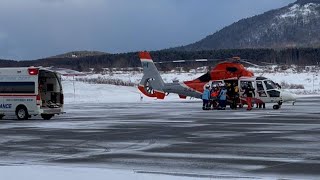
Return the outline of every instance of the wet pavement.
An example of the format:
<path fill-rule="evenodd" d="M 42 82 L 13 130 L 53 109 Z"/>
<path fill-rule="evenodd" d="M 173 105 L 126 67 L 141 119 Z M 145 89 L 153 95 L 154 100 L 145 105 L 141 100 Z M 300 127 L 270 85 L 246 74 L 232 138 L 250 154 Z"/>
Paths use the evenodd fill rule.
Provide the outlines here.
<path fill-rule="evenodd" d="M 268 177 L 297 178 L 296 177 L 312 179 L 320 175 L 320 97 L 306 97 L 297 102 L 295 106 L 284 104 L 281 110 L 273 110 L 270 103 L 266 109 L 255 109 L 249 112 L 244 109 L 220 111 L 201 111 L 201 102 L 194 101 L 176 102 L 151 102 L 112 104 L 66 104 L 66 114 L 56 117 L 49 121 L 39 119 L 24 121 L 16 121 L 7 119 L 0 121 L 0 165 L 12 165 L 57 164 L 99 167 L 132 169 L 139 173 L 168 174 L 178 176 L 187 176 L 203 178 L 231 178 L 256 179 Z"/>

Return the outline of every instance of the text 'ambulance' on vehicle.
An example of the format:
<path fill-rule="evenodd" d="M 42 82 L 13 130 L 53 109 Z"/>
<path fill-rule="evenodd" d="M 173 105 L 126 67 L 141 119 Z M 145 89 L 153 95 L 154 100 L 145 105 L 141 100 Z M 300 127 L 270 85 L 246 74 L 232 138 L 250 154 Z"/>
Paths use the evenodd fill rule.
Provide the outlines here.
<path fill-rule="evenodd" d="M 17 68 L 0 68 L 0 120 L 6 115 L 16 115 L 18 120 L 25 120 L 33 116 L 40 115 L 43 119 L 47 120 L 51 119 L 54 115 L 58 115 L 63 113 L 63 108 L 64 100 L 63 91 L 61 83 L 61 77 L 58 73 L 44 68 L 30 67 L 21 67 Z"/>

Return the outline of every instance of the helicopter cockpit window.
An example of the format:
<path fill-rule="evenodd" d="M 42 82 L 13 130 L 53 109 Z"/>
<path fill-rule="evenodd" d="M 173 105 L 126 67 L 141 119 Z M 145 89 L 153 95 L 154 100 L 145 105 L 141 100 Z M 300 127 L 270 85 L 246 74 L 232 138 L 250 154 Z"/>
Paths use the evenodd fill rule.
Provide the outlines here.
<path fill-rule="evenodd" d="M 267 91 L 268 90 L 273 89 L 277 89 L 277 86 L 275 82 L 274 84 L 274 82 L 270 80 L 268 80 L 264 81 L 264 82 L 266 86 Z"/>
<path fill-rule="evenodd" d="M 244 91 L 244 89 L 250 85 L 252 86 L 250 87 L 254 87 L 251 81 L 241 81 L 240 84 L 241 90 Z"/>
<path fill-rule="evenodd" d="M 266 93 L 268 93 L 270 97 L 280 97 L 280 91 L 275 90 L 271 90 Z"/>
<path fill-rule="evenodd" d="M 198 78 L 201 82 L 207 82 L 211 80 L 211 77 L 210 72 L 207 72 L 207 73 Z"/>
<path fill-rule="evenodd" d="M 264 89 L 263 85 L 261 81 L 257 81 L 257 90 L 260 91 L 264 91 Z"/>
<path fill-rule="evenodd" d="M 257 81 L 256 83 L 257 87 L 257 91 L 260 97 L 267 97 L 267 93 L 266 95 L 263 85 L 263 82 L 261 81 Z"/>

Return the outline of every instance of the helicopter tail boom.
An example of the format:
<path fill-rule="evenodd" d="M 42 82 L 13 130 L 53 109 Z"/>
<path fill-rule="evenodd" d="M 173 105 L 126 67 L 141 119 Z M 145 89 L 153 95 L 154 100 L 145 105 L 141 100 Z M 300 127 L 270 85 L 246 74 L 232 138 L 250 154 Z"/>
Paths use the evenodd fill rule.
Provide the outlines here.
<path fill-rule="evenodd" d="M 141 61 L 143 69 L 143 77 L 139 84 L 138 89 L 145 95 L 149 97 L 155 97 L 159 99 L 164 99 L 165 95 L 165 93 L 163 90 L 165 84 L 158 71 L 151 57 L 149 52 L 139 52 L 139 57 Z"/>

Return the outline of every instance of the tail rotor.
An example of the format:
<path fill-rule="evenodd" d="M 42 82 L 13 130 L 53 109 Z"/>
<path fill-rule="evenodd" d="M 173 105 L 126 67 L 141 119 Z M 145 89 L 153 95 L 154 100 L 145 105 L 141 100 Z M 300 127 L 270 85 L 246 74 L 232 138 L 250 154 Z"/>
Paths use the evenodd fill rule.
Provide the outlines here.
<path fill-rule="evenodd" d="M 155 97 L 159 99 L 164 99 L 165 96 L 165 92 L 163 91 L 164 85 L 165 84 L 158 71 L 149 53 L 150 52 L 140 52 L 139 55 L 142 64 L 143 70 L 143 77 L 139 84 L 139 90 L 145 95 L 149 97 Z"/>

